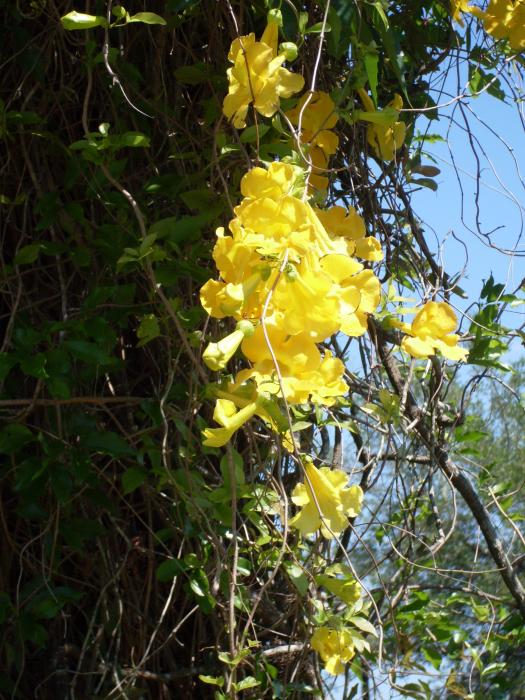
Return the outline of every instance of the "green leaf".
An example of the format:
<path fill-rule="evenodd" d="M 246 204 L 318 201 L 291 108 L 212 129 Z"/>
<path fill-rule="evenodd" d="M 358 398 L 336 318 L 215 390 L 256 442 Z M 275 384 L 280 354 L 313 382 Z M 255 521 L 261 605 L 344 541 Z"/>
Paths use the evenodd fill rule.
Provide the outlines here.
<path fill-rule="evenodd" d="M 44 353 L 38 353 L 38 354 L 21 360 L 20 367 L 25 374 L 31 376 L 41 379 L 47 379 L 49 375 L 46 368 L 47 358 Z"/>
<path fill-rule="evenodd" d="M 380 0 L 377 0 L 374 4 L 373 20 L 374 26 L 381 36 L 382 43 L 386 51 L 391 66 L 407 101 L 410 102 L 407 94 L 405 77 L 402 71 L 403 66 L 404 54 L 401 49 L 399 39 L 390 26 L 381 4 Z"/>
<path fill-rule="evenodd" d="M 299 12 L 298 26 L 299 32 L 302 36 L 304 34 L 306 30 L 306 26 L 308 22 L 308 13 L 304 11 Z"/>
<path fill-rule="evenodd" d="M 443 658 L 443 654 L 434 648 L 432 647 L 424 647 L 422 651 L 424 656 L 435 669 L 439 669 Z"/>
<path fill-rule="evenodd" d="M 323 30 L 323 22 L 319 22 L 312 25 L 306 29 L 304 30 L 304 34 L 321 33 Z M 324 26 L 325 28 L 324 29 L 325 33 L 329 33 L 331 30 L 330 26 L 327 22 Z"/>
<path fill-rule="evenodd" d="M 147 314 L 141 320 L 137 332 L 137 337 L 141 340 L 137 343 L 137 347 L 141 347 L 156 338 L 160 335 L 160 328 L 158 318 L 153 314 Z"/>
<path fill-rule="evenodd" d="M 114 363 L 114 359 L 109 356 L 106 352 L 95 343 L 82 340 L 68 340 L 63 342 L 63 347 L 69 350 L 72 356 L 89 364 L 109 365 Z"/>
<path fill-rule="evenodd" d="M 248 676 L 243 679 L 233 684 L 235 687 L 234 689 L 237 691 L 241 691 L 250 689 L 256 687 L 260 685 L 260 681 L 256 680 L 253 676 Z"/>
<path fill-rule="evenodd" d="M 111 137 L 115 139 L 115 144 L 119 147 L 149 147 L 150 143 L 150 138 L 147 136 L 139 132 L 127 132 L 119 136 Z"/>
<path fill-rule="evenodd" d="M 265 124 L 260 124 L 257 126 L 253 125 L 244 129 L 244 130 L 240 136 L 240 141 L 243 143 L 253 143 L 257 141 L 257 132 L 260 139 L 269 131 L 270 127 Z"/>
<path fill-rule="evenodd" d="M 416 592 L 414 595 L 415 600 L 399 609 L 399 613 L 407 613 L 419 610 L 423 608 L 428 606 L 430 602 L 430 598 L 426 593 L 422 593 Z"/>
<path fill-rule="evenodd" d="M 467 442 L 477 442 L 488 436 L 486 432 L 475 430 L 465 430 L 458 428 L 455 432 L 455 438 L 458 443 Z"/>
<path fill-rule="evenodd" d="M 308 421 L 298 421 L 292 424 L 292 430 L 293 432 L 297 432 L 310 428 L 312 425 L 312 423 Z"/>
<path fill-rule="evenodd" d="M 348 621 L 354 625 L 363 632 L 371 634 L 376 637 L 378 636 L 377 632 L 373 625 L 365 618 L 358 616 L 348 618 Z"/>
<path fill-rule="evenodd" d="M 303 570 L 299 565 L 289 561 L 284 561 L 283 566 L 290 578 L 293 584 L 294 584 L 301 596 L 305 596 L 308 590 L 308 580 Z"/>
<path fill-rule="evenodd" d="M 390 106 L 386 106 L 384 109 L 373 112 L 368 112 L 364 110 L 354 110 L 354 118 L 358 118 L 359 120 L 384 126 L 390 126 L 399 120 L 399 111 Z"/>
<path fill-rule="evenodd" d="M 0 433 L 0 454 L 8 454 L 8 455 L 16 453 L 18 450 L 34 440 L 33 433 L 24 425 L 14 423 L 9 425 L 6 425 Z"/>
<path fill-rule="evenodd" d="M 68 545 L 76 549 L 80 550 L 83 546 L 85 540 L 95 539 L 106 534 L 105 528 L 98 522 L 94 520 L 79 517 L 61 521 L 60 528 L 61 533 Z"/>
<path fill-rule="evenodd" d="M 367 51 L 363 58 L 363 62 L 374 103 L 377 107 L 377 96 L 378 74 L 378 55 L 376 51 Z"/>
<path fill-rule="evenodd" d="M 72 11 L 61 18 L 62 25 L 67 31 L 76 30 L 85 30 L 99 26 L 104 27 L 108 26 L 105 18 L 101 16 L 95 16 Z"/>
<path fill-rule="evenodd" d="M 15 364 L 17 364 L 17 358 L 13 354 L 2 352 L 0 352 L 0 381 L 3 381 L 10 371 Z"/>
<path fill-rule="evenodd" d="M 160 25 L 164 26 L 167 25 L 166 20 L 159 15 L 152 12 L 142 12 L 132 15 L 128 21 L 131 23 L 143 23 L 151 25 Z"/>
<path fill-rule="evenodd" d="M 438 190 L 438 184 L 433 180 L 429 178 L 412 178 L 408 181 L 412 184 L 416 184 L 430 189 L 434 192 Z"/>
<path fill-rule="evenodd" d="M 156 573 L 156 579 L 162 582 L 167 582 L 173 580 L 174 577 L 182 573 L 186 568 L 183 563 L 179 560 L 175 559 L 167 559 L 158 566 Z"/>
<path fill-rule="evenodd" d="M 198 675 L 199 679 L 203 682 L 207 684 L 214 685 L 220 687 L 222 687 L 224 683 L 224 678 L 222 677 L 214 677 L 206 675 Z"/>
<path fill-rule="evenodd" d="M 179 243 L 198 239 L 203 228 L 210 220 L 210 212 L 193 216 L 170 217 L 157 221 L 150 227 L 149 232 L 154 233 L 160 238 L 164 238 L 171 243 Z"/>
<path fill-rule="evenodd" d="M 130 467 L 121 475 L 123 492 L 125 495 L 131 493 L 143 484 L 146 479 L 147 475 L 145 470 L 138 467 Z"/>
<path fill-rule="evenodd" d="M 196 85 L 208 81 L 208 75 L 201 65 L 197 64 L 193 65 L 182 66 L 175 70 L 174 73 L 175 78 L 181 83 L 189 85 Z"/>
<path fill-rule="evenodd" d="M 240 576 L 246 576 L 250 575 L 252 571 L 251 562 L 247 559 L 243 557 L 238 557 L 237 564 L 237 571 Z"/>
<path fill-rule="evenodd" d="M 34 243 L 23 247 L 19 250 L 14 260 L 14 265 L 19 265 L 32 264 L 37 260 L 39 253 L 42 248 L 42 244 L 38 243 Z"/>
<path fill-rule="evenodd" d="M 119 457 L 136 454 L 136 452 L 119 434 L 109 431 L 91 432 L 81 439 L 81 445 L 85 448 L 94 452 L 98 452 L 115 457 Z"/>

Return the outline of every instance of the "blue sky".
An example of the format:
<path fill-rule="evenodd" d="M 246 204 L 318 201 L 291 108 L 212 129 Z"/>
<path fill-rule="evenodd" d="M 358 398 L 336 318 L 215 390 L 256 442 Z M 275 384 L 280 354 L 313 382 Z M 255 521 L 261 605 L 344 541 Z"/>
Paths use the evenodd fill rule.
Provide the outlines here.
<path fill-rule="evenodd" d="M 525 171 L 525 130 L 520 118 L 521 103 L 506 104 L 485 92 L 477 97 L 467 97 L 460 106 L 457 102 L 440 110 L 440 120 L 430 122 L 420 115 L 417 122 L 419 130 L 442 136 L 446 141 L 427 144 L 425 149 L 435 160 L 423 157 L 422 162 L 438 166 L 442 172 L 435 179 L 438 184 L 437 192 L 423 188 L 413 196 L 413 206 L 424 223 L 427 237 L 434 251 L 440 251 L 445 269 L 452 275 L 465 269 L 460 285 L 468 295 L 468 301 L 453 295 L 452 300 L 462 311 L 478 299 L 483 283 L 492 274 L 496 282 L 506 284 L 506 292 L 513 292 L 525 276 L 525 185 L 521 176 L 520 167 Z M 503 320 L 508 327 L 516 328 L 525 322 L 525 304 L 507 311 Z M 515 340 L 506 361 L 517 359 L 522 354 L 522 346 Z M 442 104 L 458 93 L 455 86 L 447 89 L 445 94 L 433 97 Z M 476 203 L 476 188 L 478 166 L 479 170 L 478 213 Z M 483 236 L 478 235 L 476 219 L 479 223 Z M 499 252 L 495 247 L 517 252 Z"/>

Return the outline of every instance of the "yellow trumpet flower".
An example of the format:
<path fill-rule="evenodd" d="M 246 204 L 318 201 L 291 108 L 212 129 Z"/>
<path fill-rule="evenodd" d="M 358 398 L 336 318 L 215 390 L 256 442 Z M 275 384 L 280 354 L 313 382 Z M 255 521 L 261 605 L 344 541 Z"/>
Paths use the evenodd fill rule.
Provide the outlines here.
<path fill-rule="evenodd" d="M 337 630 L 326 627 L 318 627 L 312 636 L 311 641 L 311 646 L 321 657 L 325 665 L 325 671 L 333 675 L 338 675 L 344 672 L 345 668 L 345 664 L 351 660 L 355 654 L 352 635 L 348 629 Z"/>
<path fill-rule="evenodd" d="M 233 66 L 227 70 L 229 85 L 229 91 L 223 102 L 223 114 L 231 120 L 236 128 L 243 128 L 246 124 L 246 116 L 249 106 L 252 102 L 256 110 L 265 117 L 272 117 L 279 107 L 281 97 L 289 97 L 301 90 L 305 84 L 302 75 L 294 74 L 281 66 L 285 61 L 285 54 L 277 54 L 278 27 L 276 23 L 270 22 L 263 35 L 261 41 L 256 41 L 254 33 L 237 38 L 232 42 L 228 57 Z"/>
<path fill-rule="evenodd" d="M 452 308 L 445 302 L 428 301 L 417 314 L 411 324 L 402 324 L 403 329 L 409 334 L 402 339 L 401 348 L 413 357 L 418 358 L 426 358 L 435 354 L 437 350 L 445 357 L 452 360 L 465 360 L 468 354 L 467 350 L 456 345 L 461 338 L 452 332 L 457 326 L 457 318 Z"/>
<path fill-rule="evenodd" d="M 341 470 L 333 470 L 326 467 L 316 468 L 311 461 L 307 461 L 304 468 L 307 478 L 304 483 L 300 483 L 294 488 L 291 499 L 295 505 L 300 506 L 302 510 L 290 520 L 290 525 L 298 529 L 302 535 L 312 534 L 320 529 L 323 536 L 328 539 L 338 535 L 349 525 L 348 518 L 357 516 L 361 508 L 363 496 L 362 489 L 357 485 L 348 486 L 348 475 Z"/>

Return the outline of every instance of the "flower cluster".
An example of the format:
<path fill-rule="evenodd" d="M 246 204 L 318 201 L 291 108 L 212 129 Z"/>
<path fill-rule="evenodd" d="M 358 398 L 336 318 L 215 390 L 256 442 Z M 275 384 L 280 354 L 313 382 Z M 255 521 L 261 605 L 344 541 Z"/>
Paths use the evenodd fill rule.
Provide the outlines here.
<path fill-rule="evenodd" d="M 359 89 L 358 92 L 365 111 L 360 113 L 360 120 L 368 122 L 367 133 L 367 140 L 378 158 L 386 161 L 393 160 L 397 150 L 403 145 L 406 131 L 406 124 L 398 119 L 403 103 L 401 96 L 397 94 L 383 110 L 377 111 L 371 99 L 364 89 Z"/>
<path fill-rule="evenodd" d="M 301 197 L 304 174 L 290 164 L 274 161 L 268 168 L 254 167 L 241 180 L 242 202 L 234 209 L 235 217 L 229 224 L 229 232 L 219 227 L 213 254 L 221 279 L 208 281 L 201 290 L 201 302 L 210 316 L 218 319 L 230 316 L 238 321 L 236 330 L 221 341 L 209 344 L 202 357 L 212 370 L 222 370 L 239 347 L 252 366 L 237 373 L 230 397 L 223 397 L 241 409 L 238 413 L 228 404 L 226 414 L 222 405 L 213 417 L 223 428 L 206 432 L 206 444 L 217 446 L 226 442 L 234 427 L 255 414 L 265 417 L 265 411 L 254 405 L 249 410 L 235 399 L 235 389 L 249 382 L 257 388 L 257 394 L 282 396 L 290 404 L 316 403 L 328 406 L 347 392 L 343 363 L 328 351 L 321 352 L 317 345 L 336 332 L 358 337 L 366 331 L 367 316 L 376 310 L 380 297 L 380 283 L 372 270 L 366 269 L 354 256 L 373 261 L 382 259 L 382 252 L 377 239 L 365 235 L 364 222 L 354 209 L 333 208 L 323 211 L 314 208 Z"/>
<path fill-rule="evenodd" d="M 445 357 L 452 360 L 465 360 L 468 353 L 466 349 L 457 346 L 460 336 L 452 332 L 457 328 L 457 318 L 452 308 L 445 302 L 437 302 L 429 301 L 419 310 L 411 324 L 403 323 L 393 324 L 408 334 L 402 339 L 401 348 L 415 358 L 427 358 L 433 355 L 438 351 Z"/>
<path fill-rule="evenodd" d="M 279 108 L 281 97 L 289 97 L 303 89 L 304 80 L 301 75 L 295 74 L 282 67 L 286 58 L 284 53 L 278 53 L 278 32 L 279 20 L 271 16 L 260 41 L 256 41 L 254 33 L 239 37 L 233 41 L 227 58 L 233 65 L 227 72 L 229 83 L 229 91 L 223 102 L 223 112 L 233 123 L 236 128 L 243 128 L 249 106 L 253 101 L 254 108 L 263 116 L 272 117 Z"/>
<path fill-rule="evenodd" d="M 327 169 L 330 156 L 334 155 L 339 145 L 339 137 L 331 130 L 336 126 L 338 119 L 333 101 L 327 93 L 320 91 L 306 94 L 299 100 L 297 106 L 285 114 L 294 126 L 300 126 L 300 138 L 302 143 L 308 146 L 308 158 L 311 163 L 312 172 L 309 178 L 309 184 L 313 190 L 325 191 L 328 186 L 328 177 L 323 174 Z"/>
<path fill-rule="evenodd" d="M 369 264 L 384 259 L 379 240 L 367 234 L 365 222 L 353 207 L 318 208 L 308 201 L 308 195 L 328 188 L 328 179 L 324 173 L 340 142 L 333 130 L 338 120 L 334 103 L 326 92 L 307 92 L 285 116 L 297 128 L 310 167 L 303 169 L 282 160 L 251 168 L 240 180 L 241 199 L 227 228 L 217 228 L 213 256 L 220 278 L 207 280 L 200 292 L 202 305 L 211 318 L 235 320 L 235 329 L 223 338 L 208 345 L 202 358 L 211 371 L 223 371 L 239 349 L 247 363 L 226 382 L 215 386 L 216 402 L 213 418 L 217 426 L 203 430 L 204 445 L 218 448 L 229 442 L 236 431 L 256 416 L 281 437 L 286 449 L 294 449 L 291 427 L 283 415 L 282 404 L 331 406 L 348 392 L 344 363 L 320 345 L 334 334 L 343 333 L 352 337 L 363 336 L 380 300 L 380 283 Z M 237 129 L 244 127 L 249 106 L 269 118 L 279 109 L 281 97 L 288 97 L 303 89 L 304 79 L 284 68 L 285 53 L 278 51 L 279 12 L 274 11 L 259 42 L 253 33 L 233 41 L 228 58 L 234 66 L 228 69 L 229 91 L 223 102 L 223 111 Z M 338 537 L 360 512 L 364 494 L 358 485 L 348 485 L 348 475 L 341 470 L 315 466 L 310 458 L 301 456 L 305 482 L 296 485 L 290 497 L 297 510 L 289 522 L 303 537 L 320 533 L 326 539 Z M 457 347 L 456 316 L 447 304 L 430 302 L 419 311 L 411 325 L 396 323 L 406 334 L 401 347 L 415 357 L 427 357 L 438 351 L 451 359 L 464 359 L 465 351 Z M 366 91 L 358 90 L 364 108 L 357 117 L 367 123 L 367 140 L 379 159 L 391 161 L 405 140 L 405 123 L 398 119 L 403 100 L 397 95 L 383 110 L 376 110 Z M 340 674 L 364 640 L 343 625 L 330 620 L 326 626 L 318 626 L 311 639 L 311 647 L 319 653 L 329 674 Z M 357 605 L 362 593 L 358 581 L 340 567 L 317 577 L 317 583 L 348 606 Z"/>

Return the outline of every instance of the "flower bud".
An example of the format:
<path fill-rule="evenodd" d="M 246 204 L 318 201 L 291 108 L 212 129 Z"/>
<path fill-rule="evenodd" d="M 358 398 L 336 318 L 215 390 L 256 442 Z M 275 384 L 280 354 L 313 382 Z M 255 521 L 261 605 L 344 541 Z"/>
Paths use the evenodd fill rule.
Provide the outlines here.
<path fill-rule="evenodd" d="M 279 53 L 284 55 L 287 62 L 293 62 L 297 58 L 298 54 L 298 49 L 297 45 L 293 42 L 282 42 L 279 46 Z"/>
<path fill-rule="evenodd" d="M 203 354 L 203 359 L 207 367 L 215 371 L 223 369 L 239 347 L 244 337 L 244 332 L 240 330 L 236 330 L 218 342 L 209 344 Z"/>
<path fill-rule="evenodd" d="M 275 8 L 276 9 L 272 9 L 268 12 L 267 19 L 268 24 L 276 23 L 281 28 L 283 24 L 282 12 L 279 9 Z"/>
<path fill-rule="evenodd" d="M 250 337 L 255 333 L 255 328 L 252 322 L 244 319 L 238 322 L 236 326 L 236 331 L 242 332 L 244 337 Z"/>

